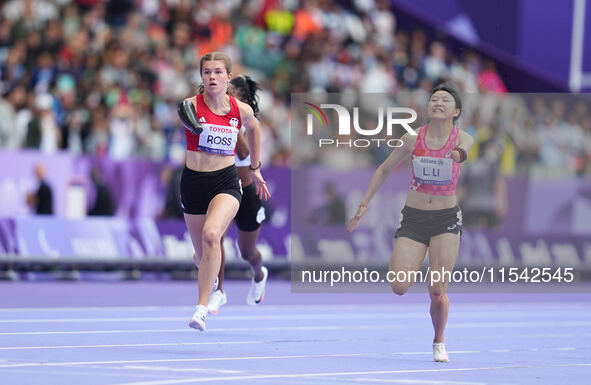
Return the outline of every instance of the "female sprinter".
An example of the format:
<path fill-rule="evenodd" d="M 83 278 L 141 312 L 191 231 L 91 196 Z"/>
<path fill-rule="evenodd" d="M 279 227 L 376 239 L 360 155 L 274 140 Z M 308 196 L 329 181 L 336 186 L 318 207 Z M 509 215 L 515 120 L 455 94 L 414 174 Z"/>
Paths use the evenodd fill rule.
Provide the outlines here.
<path fill-rule="evenodd" d="M 268 273 L 267 269 L 262 264 L 262 257 L 256 246 L 261 224 L 266 217 L 265 209 L 259 197 L 256 193 L 250 173 L 251 161 L 248 145 L 241 135 L 239 135 L 236 151 L 236 163 L 237 173 L 243 189 L 242 201 L 235 219 L 238 230 L 238 244 L 242 258 L 250 264 L 253 274 L 251 285 L 246 301 L 248 305 L 256 306 L 263 300 Z M 258 101 L 257 92 L 260 88 L 249 76 L 240 75 L 232 78 L 230 82 L 233 87 L 233 92 L 237 99 L 248 104 L 257 116 L 258 111 Z M 209 312 L 216 314 L 227 301 L 227 296 L 223 289 L 223 282 L 225 259 L 222 245 L 222 261 L 218 277 L 218 284 L 217 289 L 211 295 L 208 306 Z"/>
<path fill-rule="evenodd" d="M 456 186 L 461 170 L 461 165 L 473 144 L 473 138 L 468 134 L 454 125 L 461 112 L 461 100 L 456 91 L 444 84 L 433 88 L 428 105 L 428 113 L 430 123 L 420 128 L 417 136 L 407 133 L 402 137 L 403 145 L 395 150 L 376 171 L 362 200 L 354 216 L 349 222 L 349 230 L 353 231 L 372 198 L 393 170 L 410 155 L 411 160 L 412 180 L 405 206 L 402 210 L 400 226 L 395 235 L 397 239 L 390 261 L 390 274 L 402 271 L 407 272 L 419 270 L 429 247 L 429 265 L 431 271 L 438 270 L 452 271 L 458 254 L 462 224 L 462 213 L 457 204 L 455 193 Z M 434 329 L 433 354 L 436 362 L 449 362 L 444 343 L 444 333 L 449 313 L 449 302 L 446 292 L 448 282 L 435 282 L 429 285 L 430 304 L 430 313 Z M 414 282 L 410 280 L 403 282 L 391 282 L 392 289 L 396 294 L 403 295 Z"/>
<path fill-rule="evenodd" d="M 228 94 L 228 86 L 232 77 L 230 60 L 226 54 L 219 52 L 205 54 L 200 60 L 200 70 L 203 83 L 199 88 L 199 94 L 184 100 L 179 107 L 179 114 L 186 128 L 187 146 L 187 158 L 181 181 L 181 199 L 185 220 L 196 252 L 195 263 L 199 266 L 198 277 L 199 298 L 197 307 L 189 324 L 190 327 L 203 331 L 208 310 L 207 306 L 213 285 L 220 268 L 221 258 L 220 240 L 238 210 L 242 196 L 242 192 L 235 166 L 235 150 L 237 138 L 242 127 L 247 131 L 252 165 L 250 169 L 257 196 L 262 199 L 268 199 L 270 195 L 260 171 L 260 127 L 251 107 Z"/>

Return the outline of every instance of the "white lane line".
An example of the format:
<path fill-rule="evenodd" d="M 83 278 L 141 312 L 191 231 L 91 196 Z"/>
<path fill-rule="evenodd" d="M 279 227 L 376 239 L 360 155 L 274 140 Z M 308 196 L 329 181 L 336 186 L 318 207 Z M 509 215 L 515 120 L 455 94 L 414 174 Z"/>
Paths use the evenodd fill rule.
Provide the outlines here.
<path fill-rule="evenodd" d="M 525 313 L 531 308 L 542 311 L 549 311 L 567 309 L 581 313 L 590 313 L 586 308 L 589 302 L 525 302 L 497 303 L 493 302 L 475 303 L 454 302 L 454 312 L 461 313 L 473 313 L 493 309 L 503 309 L 503 311 Z M 41 312 L 58 312 L 71 311 L 75 312 L 94 311 L 152 311 L 156 312 L 176 310 L 181 311 L 193 311 L 195 306 L 177 305 L 170 306 L 116 306 L 94 307 L 33 307 L 11 308 L 0 308 L 0 314 L 7 313 L 29 312 L 37 314 Z M 359 304 L 298 304 L 294 305 L 266 305 L 259 311 L 292 310 L 306 310 L 325 311 L 359 309 Z M 376 303 L 364 304 L 364 307 L 374 310 L 411 309 L 423 309 L 424 305 L 420 303 Z M 234 311 L 252 310 L 252 307 L 244 305 L 226 305 L 223 312 Z"/>
<path fill-rule="evenodd" d="M 303 320 L 342 319 L 358 318 L 365 319 L 386 319 L 391 320 L 424 318 L 426 312 L 398 312 L 392 308 L 387 311 L 369 312 L 361 313 L 339 312 L 332 312 L 324 314 L 319 313 L 307 312 L 304 314 L 278 314 L 275 312 L 272 314 L 259 314 L 251 315 L 247 314 L 233 315 L 227 315 L 216 317 L 216 321 L 279 320 Z M 78 323 L 83 322 L 87 323 L 92 322 L 144 322 L 181 321 L 186 320 L 186 316 L 153 317 L 155 316 L 134 316 L 132 317 L 100 317 L 78 318 L 32 318 L 0 319 L 0 324 L 19 323 L 17 324 L 36 323 Z M 562 319 L 542 322 L 532 320 L 508 322 L 496 321 L 482 323 L 484 322 L 456 322 L 449 325 L 449 327 L 479 327 L 500 325 L 523 326 L 539 325 L 542 324 L 548 325 L 581 326 L 591 326 L 591 321 L 565 321 Z M 478 313 L 479 315 L 486 316 L 490 319 L 491 313 Z M 472 312 L 464 314 L 464 316 L 473 316 L 477 313 Z M 455 312 L 453 319 L 459 318 Z M 502 316 L 506 318 L 507 314 L 503 312 Z M 527 313 L 522 312 L 524 316 Z"/>
<path fill-rule="evenodd" d="M 330 331 L 353 330 L 390 330 L 404 328 L 400 324 L 394 325 L 389 323 L 387 324 L 374 324 L 362 325 L 340 326 L 326 325 L 328 326 L 293 326 L 271 327 L 244 327 L 222 328 L 207 328 L 208 333 L 256 332 L 273 331 Z M 70 335 L 122 334 L 165 333 L 174 333 L 193 334 L 196 332 L 189 328 L 178 328 L 176 329 L 131 329 L 97 330 L 59 331 L 8 332 L 0 332 L 0 337 L 5 336 Z M 517 335 L 507 334 L 499 335 L 499 334 L 483 336 L 469 337 L 472 339 L 498 339 L 502 338 L 521 339 L 565 339 L 591 337 L 591 333 L 583 333 L 579 334 L 567 333 L 554 333 L 550 334 L 537 333 L 533 334 L 521 334 Z"/>
<path fill-rule="evenodd" d="M 90 371 L 85 366 L 84 370 L 57 370 L 53 367 L 50 372 L 44 368 L 22 369 L 11 369 L 9 373 L 12 374 L 17 374 L 17 373 L 29 375 L 36 375 L 48 379 L 52 379 L 58 375 L 70 375 L 79 377 L 82 380 L 75 383 L 86 383 L 86 379 L 92 376 L 103 377 L 116 377 L 119 382 L 122 377 L 137 381 L 138 378 L 155 379 L 166 379 L 170 378 L 170 375 L 165 373 L 160 374 L 156 373 L 152 373 L 148 374 L 140 373 L 124 372 L 120 371 L 116 373 L 109 372 L 101 369 L 101 371 Z M 48 384 L 56 383 L 45 380 L 43 383 Z M 65 383 L 74 383 L 74 380 Z M 2 373 L 4 375 L 8 374 L 7 370 L 6 372 Z"/>
<path fill-rule="evenodd" d="M 382 383 L 414 384 L 439 385 L 487 385 L 487 383 L 481 382 L 473 382 L 457 381 L 455 380 L 451 381 L 428 379 L 430 380 L 408 379 L 391 379 L 369 378 L 354 378 L 353 381 L 367 383 L 367 382 Z M 501 384 L 495 383 L 495 385 L 501 385 Z M 508 384 L 502 384 L 504 385 L 510 385 Z"/>
<path fill-rule="evenodd" d="M 397 352 L 381 353 L 377 352 L 367 353 L 350 353 L 328 354 L 295 355 L 273 356 L 252 356 L 230 357 L 219 357 L 197 358 L 175 359 L 132 360 L 106 361 L 82 361 L 60 362 L 25 362 L 0 364 L 0 368 L 23 367 L 46 367 L 69 366 L 102 365 L 125 364 L 159 363 L 184 362 L 230 361 L 259 360 L 296 359 L 307 359 L 345 357 L 389 357 L 403 355 L 432 355 L 432 351 L 425 351 L 423 352 Z M 540 351 L 573 350 L 578 350 L 572 347 L 562 348 L 545 348 L 519 349 L 507 350 L 511 352 Z M 490 350 L 466 350 L 462 351 L 448 351 L 449 354 L 471 354 L 490 353 Z"/>
<path fill-rule="evenodd" d="M 150 311 L 177 310 L 181 311 L 194 310 L 194 306 L 186 305 L 181 306 L 175 305 L 169 306 L 117 306 L 95 307 L 36 307 L 14 308 L 0 308 L 0 313 L 6 313 L 27 312 L 36 313 L 40 312 L 85 311 Z M 354 304 L 314 304 L 306 305 L 302 304 L 300 305 L 265 305 L 261 311 L 268 310 L 279 310 L 292 309 L 296 310 L 311 309 L 325 310 L 330 309 L 358 309 L 360 305 Z M 244 305 L 225 305 L 224 312 L 233 310 L 240 311 L 254 309 L 250 306 Z M 396 304 L 378 304 L 380 303 L 370 304 L 363 305 L 368 308 L 375 309 L 391 309 Z M 411 308 L 424 308 L 423 304 L 404 304 L 404 307 Z M 581 309 L 580 306 L 574 305 L 573 309 Z M 474 305 L 469 308 L 473 309 Z"/>
<path fill-rule="evenodd" d="M 50 312 L 77 311 L 115 311 L 119 310 L 130 311 L 161 311 L 162 309 L 166 309 L 173 310 L 171 309 L 185 310 L 190 307 L 186 306 L 107 306 L 103 307 L 32 307 L 10 308 L 4 308 L 0 309 L 0 313 L 29 312 L 42 312 L 46 311 Z"/>
<path fill-rule="evenodd" d="M 549 327 L 558 328 L 591 327 L 591 321 L 542 321 L 530 320 L 532 321 L 498 322 L 465 322 L 455 323 L 452 321 L 447 327 L 448 329 L 487 328 L 530 328 Z M 424 318 L 425 314 L 409 317 L 395 317 L 390 314 L 384 314 L 378 313 L 370 314 L 364 313 L 356 316 L 349 314 L 317 315 L 285 315 L 263 316 L 226 316 L 222 318 L 216 318 L 216 321 L 257 320 L 294 320 L 298 319 L 307 320 L 328 320 L 360 318 L 365 319 L 369 318 L 376 319 Z M 174 322 L 186 322 L 187 317 L 134 317 L 130 318 L 90 318 L 68 319 L 56 319 L 34 320 L 30 319 L 14 320 L 0 320 L 0 323 L 78 323 L 139 322 L 145 323 L 150 321 L 157 322 L 169 321 Z M 396 329 L 396 324 L 391 327 Z M 0 334 L 1 335 L 11 335 L 9 334 Z"/>
<path fill-rule="evenodd" d="M 470 340 L 476 339 L 483 340 L 492 339 L 496 340 L 505 339 L 541 339 L 539 340 L 548 339 L 558 339 L 581 338 L 586 337 L 586 333 L 572 334 L 574 333 L 552 333 L 548 334 L 542 333 L 535 333 L 533 334 L 496 334 L 483 336 L 483 335 L 469 337 Z"/>
<path fill-rule="evenodd" d="M 150 381 L 127 383 L 121 383 L 116 385 L 166 385 L 185 384 L 207 382 L 221 382 L 253 380 L 259 379 L 263 380 L 270 379 L 293 378 L 335 377 L 340 377 L 366 375 L 385 374 L 416 373 L 435 373 L 456 372 L 481 371 L 511 369 L 546 368 L 551 367 L 566 367 L 591 366 L 588 362 L 580 364 L 548 365 L 520 365 L 464 368 L 434 369 L 400 370 L 384 371 L 362 371 L 340 372 L 304 373 L 282 374 L 269 374 L 245 376 L 205 377 L 189 379 L 176 379 L 160 381 Z"/>
<path fill-rule="evenodd" d="M 226 342 L 221 341 L 215 342 L 173 343 L 153 343 L 131 344 L 116 344 L 94 345 L 56 345 L 34 346 L 22 346 L 0 347 L 0 350 L 35 350 L 58 349 L 74 349 L 97 348 L 107 348 L 128 347 L 173 346 L 184 346 L 207 345 L 237 345 L 260 344 L 272 342 L 277 342 L 275 341 L 230 341 Z"/>
<path fill-rule="evenodd" d="M 386 329 L 398 329 L 403 327 L 402 325 L 382 324 L 374 325 L 333 326 L 332 325 L 324 326 L 296 326 L 274 327 L 265 327 L 257 328 L 245 327 L 223 328 L 208 328 L 207 332 L 222 332 L 226 333 L 231 332 L 269 331 L 319 331 L 342 330 L 363 330 Z M 130 329 L 106 330 L 70 331 L 47 331 L 25 332 L 1 332 L 0 336 L 25 335 L 73 335 L 96 334 L 115 334 L 148 333 L 190 333 L 195 334 L 194 330 L 187 328 L 177 329 L 146 329 L 142 330 Z"/>
<path fill-rule="evenodd" d="M 133 365 L 132 365 L 128 365 L 121 367 L 102 367 L 108 369 L 125 369 L 147 371 L 157 371 L 178 372 L 201 373 L 208 373 L 231 374 L 236 374 L 245 373 L 244 371 L 236 370 L 213 369 L 211 368 L 184 368 L 180 367 L 160 366 Z"/>
<path fill-rule="evenodd" d="M 188 317 L 114 317 L 112 318 L 54 318 L 46 319 L 42 318 L 34 319 L 8 319 L 0 320 L 0 322 L 5 324 L 10 323 L 64 323 L 93 322 L 137 322 L 160 321 L 177 321 L 184 320 Z"/>
<path fill-rule="evenodd" d="M 0 308 L 0 314 L 5 313 L 16 313 L 23 312 L 27 313 L 54 312 L 62 312 L 69 311 L 76 312 L 95 311 L 99 312 L 104 311 L 123 311 L 127 312 L 142 311 L 152 311 L 156 312 L 169 311 L 194 311 L 194 306 L 186 305 L 182 306 L 119 306 L 97 307 L 40 307 L 18 308 Z M 354 310 L 359 308 L 359 304 L 314 304 L 306 305 L 303 304 L 299 305 L 266 305 L 261 309 L 256 310 L 261 312 L 266 311 L 274 312 L 278 310 L 309 310 L 330 312 L 336 310 Z M 404 306 L 404 308 L 416 310 L 425 308 L 421 303 L 397 304 L 370 304 L 363 305 L 367 308 L 373 310 L 390 310 L 399 306 Z M 241 312 L 247 310 L 252 311 L 253 307 L 245 305 L 226 305 L 223 312 Z M 580 310 L 581 306 L 573 306 L 573 310 Z M 523 306 L 514 308 L 516 311 L 524 309 Z M 469 310 L 473 310 L 477 303 L 470 307 Z M 460 310 L 462 305 L 458 304 Z M 505 309 L 510 309 L 507 305 Z"/>
<path fill-rule="evenodd" d="M 542 326 L 547 327 L 586 327 L 591 326 L 591 321 L 542 321 L 532 320 L 530 321 L 498 322 L 472 322 L 454 323 L 453 321 L 447 325 L 447 328 L 459 328 L 463 329 L 468 328 L 510 328 L 525 327 L 529 328 Z"/>
<path fill-rule="evenodd" d="M 49 367 L 72 366 L 101 365 L 124 364 L 151 363 L 192 362 L 223 361 L 261 360 L 284 359 L 315 358 L 340 357 L 352 357 L 375 356 L 380 355 L 377 353 L 343 353 L 341 354 L 328 354 L 306 355 L 269 356 L 256 356 L 201 358 L 171 359 L 136 360 L 101 361 L 85 361 L 63 362 L 46 362 L 16 363 L 0 364 L 0 368 L 21 367 Z"/>
<path fill-rule="evenodd" d="M 336 343 L 353 342 L 357 343 L 363 341 L 368 341 L 364 338 L 319 339 L 315 338 L 311 339 L 293 339 L 270 340 L 242 341 L 228 341 L 192 342 L 177 342 L 155 343 L 139 343 L 117 344 L 85 345 L 52 345 L 30 346 L 14 346 L 0 347 L 0 351 L 7 350 L 46 350 L 69 349 L 82 349 L 105 348 L 133 347 L 168 346 L 222 345 L 240 345 L 263 344 L 294 343 Z"/>
<path fill-rule="evenodd" d="M 147 329 L 141 330 L 131 329 L 127 330 L 123 329 L 117 330 L 96 330 L 74 331 L 46 331 L 24 332 L 1 332 L 0 336 L 14 336 L 19 335 L 23 336 L 28 335 L 75 335 L 98 334 L 121 334 L 152 333 L 176 333 L 180 332 L 193 333 L 195 332 L 186 328 L 180 329 Z M 213 329 L 208 329 L 207 329 L 209 333 Z"/>
<path fill-rule="evenodd" d="M 215 319 L 219 321 L 255 320 L 307 320 L 312 319 L 316 320 L 325 319 L 347 319 L 356 318 L 365 319 L 369 318 L 376 319 L 407 319 L 424 318 L 426 312 L 404 314 L 392 312 L 393 313 L 365 313 L 355 314 L 351 313 L 337 314 L 313 314 L 309 313 L 303 314 L 283 314 L 261 315 L 242 315 L 226 316 Z M 106 318 L 52 318 L 46 319 L 42 318 L 34 319 L 12 319 L 0 320 L 0 323 L 66 323 L 89 322 L 136 322 L 165 321 L 186 321 L 188 317 L 110 317 Z"/>
<path fill-rule="evenodd" d="M 566 301 L 549 299 L 541 302 L 534 302 L 530 301 L 520 302 L 490 302 L 479 297 L 478 302 L 454 301 L 454 307 L 458 309 L 466 308 L 473 309 L 499 308 L 513 310 L 523 309 L 523 307 L 533 308 L 554 309 L 561 309 L 567 307 L 571 307 L 581 311 L 589 303 L 585 301 Z M 122 305 L 120 306 L 72 306 L 50 307 L 10 307 L 0 308 L 0 313 L 7 312 L 16 312 L 63 311 L 86 311 L 137 310 L 155 311 L 159 311 L 163 309 L 175 309 L 184 310 L 193 308 L 194 307 L 183 305 L 152 305 L 132 306 Z M 264 305 L 264 309 L 283 309 L 287 308 L 300 309 L 307 309 L 314 308 L 325 309 L 329 308 L 358 309 L 359 304 L 336 304 L 329 303 L 325 304 L 286 304 Z M 381 303 L 366 303 L 364 306 L 372 308 L 412 307 L 423 308 L 424 303 L 399 303 L 395 302 Z M 252 309 L 252 307 L 245 305 L 226 305 L 223 309 Z M 448 293 L 450 296 L 461 295 L 461 293 Z M 544 294 L 540 293 L 533 293 L 538 297 Z M 425 294 L 416 294 L 422 298 Z M 591 300 L 591 294 L 588 295 Z"/>

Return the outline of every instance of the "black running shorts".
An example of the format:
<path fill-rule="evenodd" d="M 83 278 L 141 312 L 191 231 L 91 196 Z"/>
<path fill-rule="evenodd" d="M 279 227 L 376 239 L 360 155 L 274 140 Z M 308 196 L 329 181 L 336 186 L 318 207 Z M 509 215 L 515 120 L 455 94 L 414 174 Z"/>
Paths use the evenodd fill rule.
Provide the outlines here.
<path fill-rule="evenodd" d="M 266 214 L 265 209 L 260 199 L 256 193 L 256 187 L 253 183 L 243 188 L 243 194 L 242 201 L 235 219 L 237 228 L 242 231 L 249 232 L 257 230 L 261 225 L 261 224 L 266 218 Z"/>
<path fill-rule="evenodd" d="M 400 228 L 396 231 L 395 238 L 406 237 L 422 243 L 429 246 L 430 239 L 434 236 L 445 233 L 461 234 L 463 225 L 462 220 L 462 210 L 457 206 L 452 208 L 439 210 L 422 210 L 405 206 L 402 210 L 400 220 Z"/>
<path fill-rule="evenodd" d="M 185 166 L 181 179 L 181 203 L 184 213 L 188 214 L 199 215 L 206 214 L 209 204 L 214 197 L 219 194 L 224 193 L 234 196 L 240 204 L 242 197 L 242 192 L 235 165 L 218 170 L 210 172 L 200 172 L 189 169 Z"/>

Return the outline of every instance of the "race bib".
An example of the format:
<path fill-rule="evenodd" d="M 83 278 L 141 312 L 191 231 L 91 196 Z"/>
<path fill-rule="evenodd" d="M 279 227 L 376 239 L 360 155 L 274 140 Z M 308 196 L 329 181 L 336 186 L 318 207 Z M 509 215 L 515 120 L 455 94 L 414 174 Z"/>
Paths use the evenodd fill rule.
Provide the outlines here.
<path fill-rule="evenodd" d="M 413 159 L 413 168 L 416 181 L 422 184 L 433 185 L 446 185 L 452 183 L 452 172 L 453 160 L 450 158 L 443 158 L 424 156 L 418 156 Z"/>
<path fill-rule="evenodd" d="M 222 155 L 234 155 L 234 152 L 237 140 L 239 129 L 234 127 L 203 123 L 203 131 L 200 135 L 198 148 L 199 150 Z"/>

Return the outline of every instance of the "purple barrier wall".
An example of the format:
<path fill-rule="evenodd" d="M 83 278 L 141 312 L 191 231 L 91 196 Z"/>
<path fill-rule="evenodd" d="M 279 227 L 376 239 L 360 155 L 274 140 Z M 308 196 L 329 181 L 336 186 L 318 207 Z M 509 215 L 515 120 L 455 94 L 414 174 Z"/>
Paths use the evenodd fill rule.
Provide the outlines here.
<path fill-rule="evenodd" d="M 324 226 L 312 219 L 329 201 L 326 185 L 332 185 L 342 199 L 348 220 L 357 207 L 373 174 L 373 169 L 339 172 L 319 167 L 311 167 L 302 170 L 268 169 L 263 172 L 273 197 L 269 203 L 275 209 L 272 219 L 263 226 L 260 237 L 260 248 L 265 258 L 294 256 L 298 258 L 319 257 L 324 260 L 349 262 L 387 259 L 392 251 L 394 232 L 398 226 L 400 213 L 407 195 L 410 177 L 408 171 L 402 170 L 392 175 L 373 199 L 366 214 L 353 235 L 346 231 L 345 224 Z M 155 187 L 158 165 L 132 162 L 125 164 L 105 165 L 106 174 L 112 173 L 109 180 L 135 180 L 139 183 L 120 183 L 118 197 L 135 192 L 137 199 L 130 202 L 127 210 L 118 210 L 120 216 L 113 218 L 89 218 L 82 220 L 68 220 L 58 217 L 21 217 L 0 219 L 0 254 L 5 258 L 68 258 L 189 259 L 194 250 L 183 221 L 155 221 L 153 217 L 137 216 L 138 212 L 155 212 L 155 201 L 162 198 L 163 191 Z M 489 260 L 506 264 L 544 262 L 560 264 L 591 264 L 591 180 L 528 180 L 517 178 L 508 181 L 509 210 L 500 227 L 494 231 L 475 231 L 468 228 L 461 239 L 460 261 L 466 264 Z M 62 166 L 53 173 L 55 180 L 68 180 L 65 170 L 82 173 L 95 160 L 83 159 L 76 162 L 57 155 L 45 164 Z M 13 168 L 2 168 L 0 182 L 4 194 L 18 186 L 18 171 L 24 172 L 29 168 L 20 166 L 28 161 L 31 166 L 35 161 L 25 152 Z M 228 259 L 240 258 L 236 241 L 236 229 L 232 227 L 225 242 Z M 0 202 L 3 211 L 11 209 L 4 200 Z"/>
<path fill-rule="evenodd" d="M 591 236 L 591 190 L 591 180 L 562 180 L 558 183 L 546 180 L 532 181 L 528 184 L 527 198 L 524 202 L 525 212 L 524 231 L 529 234 L 546 234 Z"/>
<path fill-rule="evenodd" d="M 190 261 L 194 251 L 185 223 L 180 220 L 156 221 L 150 218 L 144 218 L 133 221 L 117 218 L 90 218 L 82 220 L 70 220 L 48 217 L 26 217 L 14 219 L 0 219 L 0 257 L 4 259 L 16 258 L 23 259 L 45 259 L 49 260 L 78 259 L 104 261 L 121 259 L 132 260 L 169 260 Z M 286 258 L 288 254 L 289 236 L 289 221 L 282 226 L 276 221 L 263 226 L 259 240 L 259 248 L 266 260 Z M 227 260 L 240 259 L 237 241 L 237 229 L 232 225 L 224 242 Z"/>
<path fill-rule="evenodd" d="M 24 151 L 20 152 L 0 151 L 0 188 L 0 216 L 7 217 L 28 214 L 30 210 L 26 203 L 26 194 L 36 191 L 38 184 L 34 174 L 34 168 L 38 164 L 45 166 L 48 180 L 52 184 L 54 196 L 54 213 L 65 213 L 65 201 L 66 187 L 73 173 L 74 167 L 73 157 L 68 154 L 57 154 L 49 157 L 40 155 L 38 151 Z"/>
<path fill-rule="evenodd" d="M 129 233 L 129 224 L 122 219 L 106 218 L 94 218 L 87 220 L 67 220 L 48 217 L 15 218 L 15 234 L 17 238 L 19 254 L 22 257 L 36 257 L 55 258 L 71 257 L 88 259 L 107 260 L 133 256 Z"/>
<path fill-rule="evenodd" d="M 26 203 L 26 194 L 36 191 L 38 184 L 33 170 L 37 164 L 42 164 L 46 170 L 46 178 L 53 191 L 54 213 L 57 218 L 66 218 L 66 196 L 69 184 L 75 181 L 85 186 L 88 208 L 94 201 L 96 192 L 89 178 L 90 171 L 95 165 L 100 169 L 116 203 L 116 216 L 126 219 L 131 219 L 148 217 L 155 218 L 162 211 L 168 186 L 163 184 L 159 175 L 166 165 L 145 160 L 132 159 L 124 161 L 114 161 L 108 158 L 101 158 L 74 156 L 68 153 L 60 153 L 50 156 L 42 155 L 35 151 L 0 151 L 0 164 L 7 165 L 0 168 L 0 217 L 15 217 L 30 214 L 31 210 Z M 282 207 L 286 210 L 289 206 L 290 179 L 288 170 L 280 168 L 268 168 L 263 170 L 263 174 L 274 196 L 272 203 Z"/>
<path fill-rule="evenodd" d="M 147 259 L 152 258 L 185 259 L 192 257 L 193 249 L 184 221 L 154 221 L 163 208 L 167 186 L 160 181 L 160 172 L 165 165 L 142 160 L 114 161 L 107 158 L 78 157 L 63 153 L 45 157 L 37 152 L 5 152 L 0 152 L 0 163 L 10 166 L 0 168 L 0 219 L 0 244 L 0 256 L 7 258 L 17 255 L 24 258 L 69 258 L 102 259 L 128 258 Z M 272 196 L 268 204 L 274 213 L 263 227 L 260 234 L 260 249 L 266 258 L 283 257 L 288 255 L 291 220 L 290 208 L 291 182 L 289 168 L 266 168 L 263 173 Z M 113 194 L 117 209 L 115 218 L 93 217 L 77 220 L 65 219 L 68 185 L 74 180 L 87 188 L 87 205 L 93 203 L 95 192 L 88 176 L 93 166 L 98 166 Z M 33 170 L 38 163 L 46 168 L 46 178 L 53 190 L 54 216 L 30 216 L 30 210 L 26 203 L 26 195 L 36 190 L 37 183 Z M 229 259 L 240 257 L 236 241 L 236 230 L 233 226 L 229 231 L 225 246 Z"/>
<path fill-rule="evenodd" d="M 54 214 L 58 217 L 66 217 L 66 197 L 68 186 L 73 182 L 81 183 L 87 190 L 87 207 L 93 202 L 95 193 L 89 176 L 92 166 L 98 166 L 103 173 L 108 186 L 111 190 L 117 203 L 117 215 L 125 218 L 142 217 L 154 217 L 159 213 L 163 206 L 166 189 L 160 182 L 159 173 L 163 165 L 141 160 L 131 160 L 118 162 L 105 158 L 77 157 L 65 152 L 49 156 L 43 155 L 36 151 L 0 151 L 0 163 L 7 166 L 0 168 L 0 216 L 9 217 L 25 215 L 32 212 L 26 203 L 26 194 L 36 191 L 38 184 L 33 170 L 37 164 L 43 165 L 46 171 L 46 178 L 53 191 Z"/>
<path fill-rule="evenodd" d="M 537 234 L 539 235 L 508 232 L 499 232 L 472 230 L 468 229 L 462 234 L 458 263 L 469 265 L 488 265 L 497 263 L 504 266 L 524 265 L 531 266 L 591 267 L 591 239 L 587 236 L 562 235 L 558 234 Z"/>
<path fill-rule="evenodd" d="M 591 241 L 589 237 L 553 234 L 549 235 L 527 235 L 520 233 L 465 229 L 461 238 L 458 265 L 467 266 L 490 266 L 494 265 L 511 266 L 523 265 L 533 266 L 591 267 Z M 293 236 L 301 246 L 293 251 L 294 259 L 306 263 L 322 262 L 337 265 L 352 263 L 364 263 L 383 264 L 389 261 L 394 242 L 394 228 L 380 228 L 373 230 L 362 228 L 351 234 L 342 226 L 309 226 L 297 231 Z M 302 258 L 308 256 L 307 260 Z M 296 251 L 302 254 L 297 255 Z"/>

